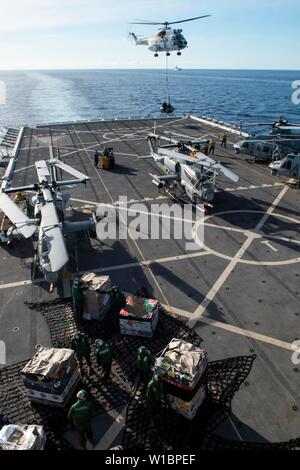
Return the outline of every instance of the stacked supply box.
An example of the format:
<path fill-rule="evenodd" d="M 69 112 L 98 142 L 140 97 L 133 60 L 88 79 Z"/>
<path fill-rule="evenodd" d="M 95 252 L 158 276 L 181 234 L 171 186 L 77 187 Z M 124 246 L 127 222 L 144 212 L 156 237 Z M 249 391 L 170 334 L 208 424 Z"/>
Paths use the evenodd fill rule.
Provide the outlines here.
<path fill-rule="evenodd" d="M 81 284 L 83 289 L 84 297 L 84 318 L 87 319 L 103 320 L 109 311 L 110 309 L 110 297 L 109 292 L 111 288 L 111 282 L 109 276 L 98 276 L 92 273 L 82 276 L 81 280 Z"/>
<path fill-rule="evenodd" d="M 3 427 L 0 431 L 0 450 L 43 450 L 46 442 L 46 435 L 44 431 L 42 426 L 34 425 L 14 425 L 10 424 Z"/>
<path fill-rule="evenodd" d="M 159 316 L 158 301 L 154 299 L 147 299 L 130 295 L 126 299 L 126 307 L 120 311 L 120 328 L 121 334 L 128 335 L 133 335 L 147 337 L 152 337 L 156 328 L 158 322 Z"/>
<path fill-rule="evenodd" d="M 21 372 L 28 397 L 32 401 L 47 405 L 59 407 L 64 407 L 71 397 L 80 380 L 80 378 L 75 357 L 74 351 L 69 349 L 41 348 L 24 368 Z"/>
<path fill-rule="evenodd" d="M 174 338 L 156 359 L 154 368 L 154 372 L 160 376 L 164 382 L 168 401 L 171 407 L 177 412 L 191 420 L 195 417 L 202 403 L 206 397 L 207 381 L 207 352 L 181 339 Z"/>

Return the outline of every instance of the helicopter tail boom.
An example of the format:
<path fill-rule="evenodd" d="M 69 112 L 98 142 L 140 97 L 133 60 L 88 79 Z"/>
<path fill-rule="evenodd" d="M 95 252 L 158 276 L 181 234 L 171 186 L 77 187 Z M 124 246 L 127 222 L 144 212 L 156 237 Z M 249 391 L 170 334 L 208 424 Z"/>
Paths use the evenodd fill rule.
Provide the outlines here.
<path fill-rule="evenodd" d="M 146 38 L 139 38 L 134 32 L 130 32 L 129 35 L 129 37 L 133 39 L 134 43 L 137 45 L 148 45 L 148 39 Z"/>

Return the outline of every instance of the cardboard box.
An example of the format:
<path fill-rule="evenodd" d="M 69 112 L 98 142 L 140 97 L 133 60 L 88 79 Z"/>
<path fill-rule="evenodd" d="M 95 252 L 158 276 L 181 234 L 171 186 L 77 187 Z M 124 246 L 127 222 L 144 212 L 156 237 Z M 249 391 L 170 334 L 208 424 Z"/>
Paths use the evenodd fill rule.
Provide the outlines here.
<path fill-rule="evenodd" d="M 167 394 L 167 399 L 173 410 L 181 414 L 188 419 L 191 420 L 195 417 L 201 405 L 206 397 L 206 386 L 203 382 L 190 401 L 186 401 L 181 398 L 168 393 Z"/>
<path fill-rule="evenodd" d="M 126 307 L 120 311 L 120 328 L 121 334 L 148 337 L 152 337 L 154 333 L 158 323 L 159 316 L 158 301 L 154 299 L 148 299 L 132 296 L 131 295 L 126 298 Z"/>
<path fill-rule="evenodd" d="M 84 318 L 88 319 L 103 320 L 109 311 L 110 309 L 110 296 L 108 292 L 111 288 L 111 281 L 109 276 L 98 276 L 93 273 L 89 273 L 84 275 L 81 279 L 81 283 L 85 289 L 84 292 Z"/>
<path fill-rule="evenodd" d="M 15 425 L 11 424 L 3 427 L 0 431 L 0 450 L 43 450 L 46 442 L 46 435 L 44 431 L 42 426 L 34 425 Z"/>
<path fill-rule="evenodd" d="M 36 402 L 47 405 L 58 406 L 64 406 L 72 396 L 73 392 L 80 380 L 77 364 L 74 351 L 69 349 L 41 348 L 29 362 L 21 371 L 26 392 L 30 400 Z"/>

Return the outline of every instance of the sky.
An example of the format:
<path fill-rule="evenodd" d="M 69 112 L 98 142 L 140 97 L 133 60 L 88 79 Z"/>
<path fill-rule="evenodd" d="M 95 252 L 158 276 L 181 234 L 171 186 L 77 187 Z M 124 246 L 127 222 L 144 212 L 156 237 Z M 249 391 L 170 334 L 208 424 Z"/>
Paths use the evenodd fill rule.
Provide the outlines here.
<path fill-rule="evenodd" d="M 210 18 L 182 24 L 183 33 L 188 41 L 189 46 L 179 58 L 174 53 L 170 63 L 187 68 L 299 69 L 300 17 L 300 4 L 298 0 L 126 0 L 0 0 L 0 69 L 48 69 L 89 68 L 162 68 L 164 64 L 164 57 L 154 58 L 153 53 L 144 46 L 135 46 L 128 38 L 128 33 L 132 30 L 141 35 L 152 35 L 156 30 L 156 26 L 135 26 L 128 24 L 138 18 L 154 21 L 173 21 L 206 14 L 212 14 Z"/>

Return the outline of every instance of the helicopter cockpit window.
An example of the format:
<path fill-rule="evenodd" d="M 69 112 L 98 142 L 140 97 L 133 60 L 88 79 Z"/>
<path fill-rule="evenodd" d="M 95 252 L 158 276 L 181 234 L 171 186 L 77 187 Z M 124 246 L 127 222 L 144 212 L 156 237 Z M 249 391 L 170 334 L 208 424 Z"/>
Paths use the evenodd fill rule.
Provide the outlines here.
<path fill-rule="evenodd" d="M 283 167 L 285 169 L 290 170 L 292 165 L 292 160 L 288 159 L 287 159 L 284 164 Z"/>

